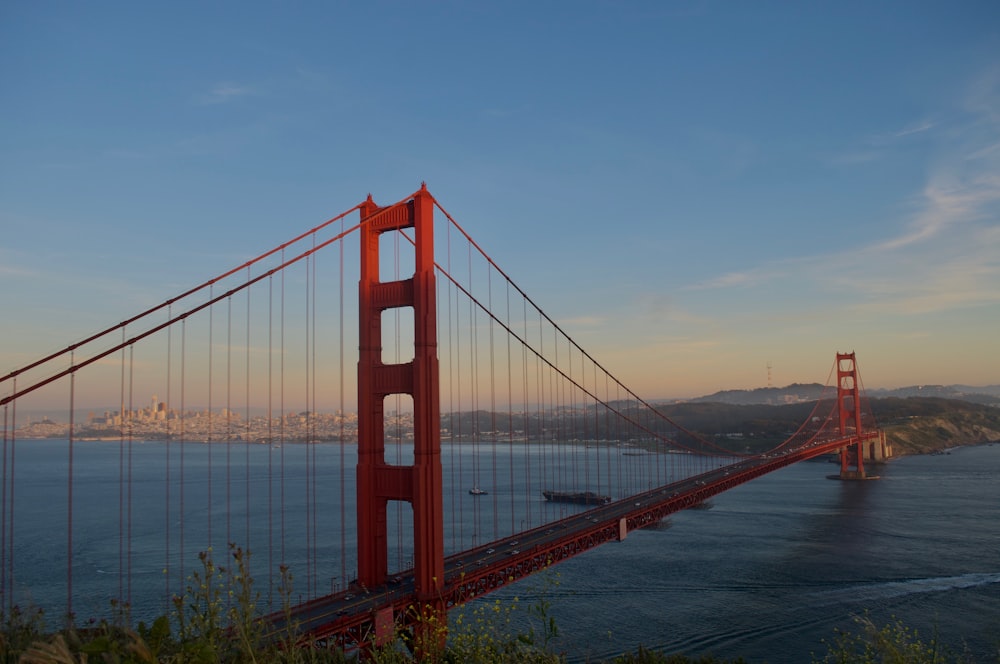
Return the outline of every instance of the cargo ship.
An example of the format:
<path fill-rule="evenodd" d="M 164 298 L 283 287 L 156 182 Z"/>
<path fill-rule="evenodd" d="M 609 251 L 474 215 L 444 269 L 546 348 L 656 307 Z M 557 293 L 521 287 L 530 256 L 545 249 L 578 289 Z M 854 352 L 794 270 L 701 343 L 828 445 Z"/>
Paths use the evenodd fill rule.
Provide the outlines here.
<path fill-rule="evenodd" d="M 577 504 L 592 505 L 604 505 L 611 502 L 611 497 L 600 495 L 592 491 L 580 492 L 564 492 L 548 490 L 543 490 L 542 495 L 547 501 Z"/>

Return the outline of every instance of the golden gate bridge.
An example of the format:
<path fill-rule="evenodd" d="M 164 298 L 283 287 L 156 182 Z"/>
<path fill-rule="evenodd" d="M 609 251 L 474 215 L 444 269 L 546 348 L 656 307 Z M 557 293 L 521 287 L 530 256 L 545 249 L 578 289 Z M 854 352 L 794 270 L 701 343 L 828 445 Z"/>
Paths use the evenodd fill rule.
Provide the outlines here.
<path fill-rule="evenodd" d="M 305 634 L 349 647 L 385 638 L 472 599 L 699 504 L 730 488 L 799 461 L 838 452 L 841 479 L 868 479 L 865 460 L 886 457 L 886 442 L 867 404 L 854 353 L 837 353 L 824 395 L 795 433 L 767 449 L 738 449 L 680 426 L 617 379 L 538 306 L 423 187 L 409 197 L 385 207 L 367 200 L 251 260 L 123 321 L 1 376 L 3 479 L 0 500 L 0 602 L 4 611 L 31 602 L 71 615 L 100 614 L 109 598 L 139 615 L 168 610 L 171 597 L 182 595 L 199 553 L 237 543 L 254 553 L 248 570 L 260 583 L 272 630 L 283 630 L 289 618 Z M 277 612 L 280 579 L 287 568 L 296 572 L 293 608 Z"/>

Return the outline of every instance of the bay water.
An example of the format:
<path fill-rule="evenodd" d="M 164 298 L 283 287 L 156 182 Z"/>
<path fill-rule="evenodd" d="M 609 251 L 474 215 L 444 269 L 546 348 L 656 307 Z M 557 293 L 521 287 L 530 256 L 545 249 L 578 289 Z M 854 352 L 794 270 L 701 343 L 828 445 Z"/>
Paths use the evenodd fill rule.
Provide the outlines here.
<path fill-rule="evenodd" d="M 879 626 L 899 620 L 926 642 L 936 635 L 953 654 L 966 654 L 975 662 L 1000 662 L 1000 444 L 952 449 L 948 454 L 902 457 L 879 468 L 880 480 L 845 482 L 826 479 L 837 467 L 827 463 L 799 463 L 714 497 L 711 509 L 683 511 L 671 517 L 669 527 L 631 533 L 625 541 L 604 546 L 552 569 L 554 583 L 537 584 L 518 598 L 523 603 L 549 602 L 561 634 L 556 645 L 574 662 L 601 661 L 642 645 L 654 650 L 778 664 L 808 662 L 825 654 L 838 629 L 859 633 L 857 619 L 866 617 Z"/>
<path fill-rule="evenodd" d="M 710 508 L 677 513 L 659 527 L 630 533 L 623 542 L 607 544 L 486 597 L 486 601 L 518 599 L 520 607 L 547 605 L 560 634 L 550 645 L 573 662 L 603 661 L 642 645 L 653 650 L 781 663 L 807 662 L 822 655 L 839 630 L 857 631 L 860 616 L 880 625 L 899 619 L 926 640 L 935 635 L 952 650 L 979 662 L 1000 662 L 1000 444 L 956 448 L 945 454 L 899 458 L 878 469 L 880 479 L 861 483 L 828 480 L 837 467 L 827 463 L 799 463 L 714 497 Z M 73 500 L 68 502 L 64 441 L 19 441 L 14 486 L 5 488 L 3 560 L 6 604 L 65 605 L 66 547 L 72 547 L 73 608 L 78 616 L 96 615 L 106 608 L 109 598 L 130 595 L 140 618 L 169 610 L 169 595 L 179 590 L 165 580 L 165 547 L 183 552 L 187 574 L 197 570 L 197 550 L 204 542 L 206 519 L 221 552 L 229 539 L 253 549 L 257 562 L 290 560 L 303 585 L 314 595 L 341 588 L 356 566 L 341 540 L 354 538 L 353 446 L 317 445 L 277 451 L 264 446 L 230 449 L 175 445 L 164 462 L 164 442 L 130 445 L 126 462 L 121 445 L 85 441 L 74 445 Z M 447 466 L 444 477 L 461 509 L 452 509 L 445 531 L 464 533 L 445 547 L 457 551 L 493 538 L 482 526 L 481 503 L 467 497 L 470 477 L 450 480 Z M 509 519 L 513 529 L 557 518 L 563 514 L 532 511 Z M 187 542 L 163 537 L 165 529 L 187 519 Z M 409 546 L 400 538 L 395 566 L 406 566 Z M 291 507 L 295 495 L 312 504 L 308 510 Z M 514 622 L 525 629 L 534 623 L 525 614 Z M 124 589 L 118 563 L 131 570 Z M 277 580 L 256 586 L 267 594 Z M 74 523 L 72 540 L 67 541 L 68 522 Z M 280 470 L 272 463 L 282 453 Z M 130 481 L 108 480 L 126 474 Z"/>

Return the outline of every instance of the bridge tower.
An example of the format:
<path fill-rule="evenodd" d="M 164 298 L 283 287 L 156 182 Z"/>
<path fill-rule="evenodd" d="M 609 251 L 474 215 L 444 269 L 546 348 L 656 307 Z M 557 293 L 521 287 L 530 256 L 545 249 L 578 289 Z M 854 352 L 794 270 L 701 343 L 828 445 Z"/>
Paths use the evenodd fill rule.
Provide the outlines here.
<path fill-rule="evenodd" d="M 444 582 L 444 553 L 442 475 L 440 452 L 439 372 L 437 353 L 436 311 L 433 233 L 433 199 L 424 185 L 408 202 L 380 209 L 370 197 L 361 206 L 361 255 L 359 291 L 358 440 L 357 492 L 358 550 L 358 581 L 368 588 L 388 582 L 387 504 L 390 500 L 410 502 L 413 514 L 415 596 L 420 604 L 442 614 L 444 608 L 438 606 Z M 414 404 L 414 461 L 412 466 L 391 465 L 385 460 L 384 399 L 395 394 L 410 394 Z M 415 238 L 415 269 L 412 277 L 396 281 L 379 281 L 379 238 L 382 233 L 413 227 Z M 404 307 L 413 307 L 414 356 L 411 362 L 388 365 L 382 361 L 382 314 L 387 310 Z"/>
<path fill-rule="evenodd" d="M 841 436 L 847 436 L 853 433 L 856 443 L 844 447 L 840 452 L 841 470 L 840 475 L 841 479 L 866 479 L 864 465 L 864 453 L 862 441 L 862 429 L 861 406 L 859 395 L 859 384 L 855 356 L 855 352 L 850 353 L 837 353 L 836 364 L 838 384 L 837 393 L 839 417 L 839 429 Z M 855 470 L 849 470 L 849 458 L 854 447 Z"/>

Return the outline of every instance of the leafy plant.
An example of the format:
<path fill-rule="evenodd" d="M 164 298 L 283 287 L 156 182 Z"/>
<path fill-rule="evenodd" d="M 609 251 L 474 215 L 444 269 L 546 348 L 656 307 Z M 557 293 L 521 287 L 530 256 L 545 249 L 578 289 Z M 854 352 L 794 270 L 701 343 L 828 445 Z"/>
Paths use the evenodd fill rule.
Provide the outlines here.
<path fill-rule="evenodd" d="M 907 627 L 899 620 L 894 618 L 891 622 L 879 628 L 867 614 L 853 619 L 859 629 L 855 632 L 838 631 L 833 643 L 826 643 L 829 652 L 821 659 L 814 659 L 815 663 L 830 664 L 945 664 L 950 661 L 959 661 L 950 656 L 938 641 L 936 634 L 927 642 L 921 640 L 917 631 Z"/>

